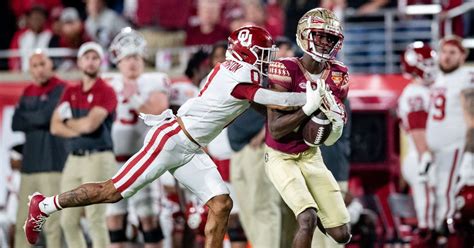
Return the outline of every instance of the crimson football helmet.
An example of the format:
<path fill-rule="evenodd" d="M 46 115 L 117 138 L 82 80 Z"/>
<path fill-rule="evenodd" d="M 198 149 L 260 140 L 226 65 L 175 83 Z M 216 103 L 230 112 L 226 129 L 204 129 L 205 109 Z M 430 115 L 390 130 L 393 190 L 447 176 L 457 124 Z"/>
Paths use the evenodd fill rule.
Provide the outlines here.
<path fill-rule="evenodd" d="M 464 186 L 459 192 L 456 196 L 455 201 L 456 210 L 456 214 L 460 214 L 460 218 L 465 221 L 470 221 L 474 220 L 474 186 Z"/>
<path fill-rule="evenodd" d="M 147 43 L 143 35 L 129 27 L 126 27 L 121 30 L 119 34 L 114 37 L 109 48 L 110 56 L 111 61 L 116 64 L 122 59 L 127 56 L 137 54 L 144 57 L 145 50 Z"/>
<path fill-rule="evenodd" d="M 237 29 L 231 33 L 228 39 L 228 49 L 226 53 L 226 58 L 245 62 L 255 66 L 262 74 L 266 75 L 266 70 L 270 62 L 275 59 L 277 50 L 278 50 L 274 44 L 271 35 L 263 28 L 257 26 L 249 25 Z"/>
<path fill-rule="evenodd" d="M 404 74 L 414 75 L 416 77 L 420 77 L 426 83 L 432 83 L 434 80 L 436 71 L 435 60 L 436 53 L 428 44 L 418 41 L 408 45 L 406 49 L 401 56 L 401 69 Z"/>
<path fill-rule="evenodd" d="M 305 53 L 309 55 L 315 60 L 319 62 L 335 59 L 338 52 L 341 48 L 343 43 L 344 37 L 342 33 L 342 25 L 333 12 L 324 8 L 314 8 L 305 13 L 298 21 L 296 36 L 296 40 L 297 44 Z"/>

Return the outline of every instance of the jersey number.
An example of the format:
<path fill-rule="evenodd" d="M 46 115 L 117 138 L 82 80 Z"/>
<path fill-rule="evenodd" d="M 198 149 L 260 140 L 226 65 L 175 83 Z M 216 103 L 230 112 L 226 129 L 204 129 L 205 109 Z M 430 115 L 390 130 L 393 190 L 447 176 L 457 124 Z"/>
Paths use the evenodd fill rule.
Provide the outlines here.
<path fill-rule="evenodd" d="M 260 85 L 261 80 L 260 75 L 261 75 L 257 70 L 253 69 L 250 71 L 251 75 L 251 79 L 252 83 L 259 85 Z"/>
<path fill-rule="evenodd" d="M 433 106 L 435 110 L 434 114 L 433 115 L 433 119 L 439 121 L 444 119 L 445 117 L 446 99 L 445 95 L 442 93 L 441 93 L 434 96 L 433 101 Z"/>
<path fill-rule="evenodd" d="M 419 96 L 415 96 L 417 97 L 412 97 L 408 99 L 408 103 L 410 107 L 410 112 L 414 112 L 418 111 L 423 110 L 423 98 Z"/>

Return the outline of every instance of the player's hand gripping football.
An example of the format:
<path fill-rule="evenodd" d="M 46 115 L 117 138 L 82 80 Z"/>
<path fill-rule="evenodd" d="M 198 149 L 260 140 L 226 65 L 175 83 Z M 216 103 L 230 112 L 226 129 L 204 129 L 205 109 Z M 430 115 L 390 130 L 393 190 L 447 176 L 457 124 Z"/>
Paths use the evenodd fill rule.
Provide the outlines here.
<path fill-rule="evenodd" d="M 332 123 L 334 127 L 334 125 L 339 126 L 343 126 L 344 124 L 344 111 L 337 101 L 331 90 L 327 89 L 324 92 L 322 103 L 320 109 L 327 117 Z"/>
<path fill-rule="evenodd" d="M 325 81 L 320 79 L 319 78 L 316 82 L 312 82 L 308 80 L 306 83 L 306 103 L 302 108 L 303 112 L 308 116 L 312 115 L 321 105 L 323 96 L 326 88 Z"/>

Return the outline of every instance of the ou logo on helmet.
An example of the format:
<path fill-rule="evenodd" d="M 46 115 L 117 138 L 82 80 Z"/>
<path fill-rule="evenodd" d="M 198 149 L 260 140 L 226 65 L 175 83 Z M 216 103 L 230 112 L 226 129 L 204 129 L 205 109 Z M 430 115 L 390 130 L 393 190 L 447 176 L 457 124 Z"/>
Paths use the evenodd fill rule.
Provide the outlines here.
<path fill-rule="evenodd" d="M 242 29 L 238 34 L 238 36 L 237 38 L 242 45 L 246 47 L 249 47 L 252 43 L 252 34 L 250 34 L 250 30 L 246 29 Z"/>

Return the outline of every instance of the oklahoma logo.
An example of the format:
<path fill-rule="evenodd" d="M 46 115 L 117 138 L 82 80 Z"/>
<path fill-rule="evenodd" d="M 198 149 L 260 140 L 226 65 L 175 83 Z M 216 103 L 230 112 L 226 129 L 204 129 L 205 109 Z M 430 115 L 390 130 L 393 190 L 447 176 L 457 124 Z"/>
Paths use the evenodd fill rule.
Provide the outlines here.
<path fill-rule="evenodd" d="M 249 30 L 248 29 L 244 29 L 240 31 L 237 38 L 243 46 L 249 47 L 251 45 L 252 41 L 252 35 L 251 35 Z"/>

